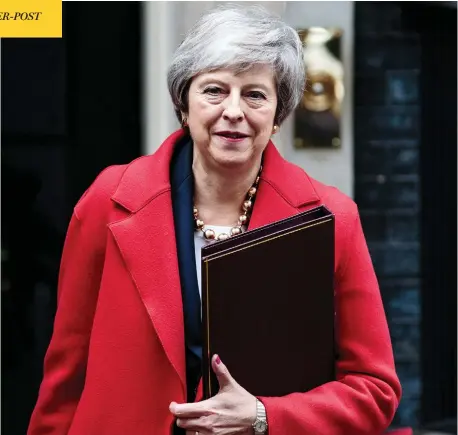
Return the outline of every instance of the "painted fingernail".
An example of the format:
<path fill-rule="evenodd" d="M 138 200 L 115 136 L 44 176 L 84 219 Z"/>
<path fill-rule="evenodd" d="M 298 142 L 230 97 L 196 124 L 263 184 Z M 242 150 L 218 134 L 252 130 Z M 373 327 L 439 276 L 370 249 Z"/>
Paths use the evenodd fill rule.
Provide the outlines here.
<path fill-rule="evenodd" d="M 221 360 L 219 356 L 217 356 L 215 360 L 215 361 L 218 366 L 221 362 Z"/>

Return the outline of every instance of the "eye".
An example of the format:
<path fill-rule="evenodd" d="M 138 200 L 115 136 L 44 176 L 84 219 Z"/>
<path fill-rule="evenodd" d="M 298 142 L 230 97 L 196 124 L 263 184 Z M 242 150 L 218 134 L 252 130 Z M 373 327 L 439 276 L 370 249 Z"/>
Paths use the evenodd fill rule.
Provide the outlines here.
<path fill-rule="evenodd" d="M 214 86 L 209 86 L 211 87 L 207 87 L 204 91 L 205 94 L 208 94 L 212 96 L 217 96 L 221 94 L 222 93 L 222 89 L 218 87 Z"/>
<path fill-rule="evenodd" d="M 249 98 L 257 100 L 262 99 L 266 99 L 266 97 L 262 92 L 258 91 L 251 91 L 247 93 L 247 95 Z"/>

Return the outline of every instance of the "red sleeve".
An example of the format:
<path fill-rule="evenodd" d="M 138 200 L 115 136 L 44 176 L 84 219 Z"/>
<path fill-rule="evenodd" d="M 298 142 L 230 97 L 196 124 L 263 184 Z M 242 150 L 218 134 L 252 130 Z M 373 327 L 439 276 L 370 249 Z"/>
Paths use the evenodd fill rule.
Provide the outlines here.
<path fill-rule="evenodd" d="M 391 422 L 401 397 L 401 388 L 395 369 L 389 332 L 377 281 L 357 211 L 355 211 L 343 249 L 342 258 L 337 269 L 336 280 L 336 333 L 339 355 L 337 366 L 337 380 L 326 384 L 306 393 L 296 393 L 283 397 L 264 397 L 259 399 L 265 404 L 269 427 L 269 435 L 282 435 L 286 433 L 297 435 L 373 435 L 382 434 Z"/>
<path fill-rule="evenodd" d="M 53 335 L 45 357 L 43 379 L 39 392 L 38 399 L 29 424 L 28 435 L 62 435 L 67 434 L 82 392 L 85 378 L 89 342 L 103 265 L 104 250 L 99 241 L 101 235 L 92 229 L 90 224 L 80 220 L 74 212 L 70 222 L 63 251 L 59 276 L 58 299 L 58 307 L 54 323 Z"/>

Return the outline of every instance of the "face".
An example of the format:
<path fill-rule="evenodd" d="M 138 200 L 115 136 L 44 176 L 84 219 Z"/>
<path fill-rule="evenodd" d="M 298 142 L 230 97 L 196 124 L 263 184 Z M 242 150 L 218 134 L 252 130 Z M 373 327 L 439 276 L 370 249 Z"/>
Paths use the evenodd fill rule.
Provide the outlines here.
<path fill-rule="evenodd" d="M 201 74 L 195 77 L 190 85 L 188 101 L 189 113 L 185 114 L 198 157 L 206 159 L 209 164 L 228 166 L 250 164 L 261 155 L 269 141 L 272 134 L 277 104 L 277 97 L 274 77 L 271 69 L 267 66 L 258 66 L 237 75 L 229 70 L 221 70 Z"/>

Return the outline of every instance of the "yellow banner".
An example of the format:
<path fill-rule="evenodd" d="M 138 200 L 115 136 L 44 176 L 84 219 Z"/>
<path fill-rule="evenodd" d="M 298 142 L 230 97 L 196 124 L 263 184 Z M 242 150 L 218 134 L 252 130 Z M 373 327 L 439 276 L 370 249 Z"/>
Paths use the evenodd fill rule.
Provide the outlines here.
<path fill-rule="evenodd" d="M 58 38 L 62 37 L 62 0 L 0 0 L 0 38 Z"/>

